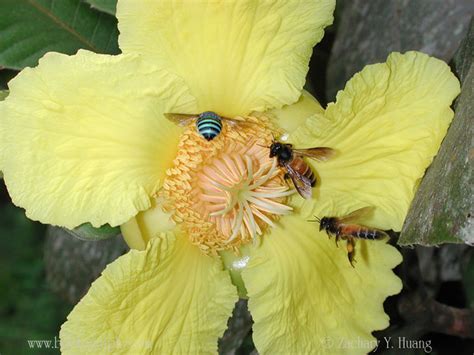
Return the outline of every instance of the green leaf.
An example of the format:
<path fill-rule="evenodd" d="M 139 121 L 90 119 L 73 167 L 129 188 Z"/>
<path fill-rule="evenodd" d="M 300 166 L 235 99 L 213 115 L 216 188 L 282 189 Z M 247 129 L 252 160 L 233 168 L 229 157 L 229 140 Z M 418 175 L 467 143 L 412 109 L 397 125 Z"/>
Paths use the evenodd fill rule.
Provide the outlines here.
<path fill-rule="evenodd" d="M 49 51 L 55 51 L 73 55 L 81 48 L 100 53 L 116 54 L 120 53 L 117 41 L 118 37 L 117 20 L 110 15 L 91 9 L 89 5 L 79 0 L 0 0 L 0 67 L 15 69 L 21 69 L 27 66 L 33 66 L 37 64 L 39 58 Z"/>
<path fill-rule="evenodd" d="M 84 240 L 102 240 L 118 236 L 120 233 L 120 227 L 112 227 L 107 224 L 99 228 L 94 228 L 90 223 L 86 223 L 72 230 L 64 229 L 70 234 L 79 239 Z"/>
<path fill-rule="evenodd" d="M 0 101 L 2 101 L 8 96 L 9 92 L 8 90 L 0 90 Z M 0 171 L 0 179 L 3 179 L 3 173 L 4 172 Z"/>
<path fill-rule="evenodd" d="M 9 92 L 8 90 L 0 90 L 0 101 L 4 100 L 4 99 L 8 96 Z"/>
<path fill-rule="evenodd" d="M 117 0 L 83 0 L 88 3 L 94 8 L 100 11 L 102 11 L 115 16 Z"/>

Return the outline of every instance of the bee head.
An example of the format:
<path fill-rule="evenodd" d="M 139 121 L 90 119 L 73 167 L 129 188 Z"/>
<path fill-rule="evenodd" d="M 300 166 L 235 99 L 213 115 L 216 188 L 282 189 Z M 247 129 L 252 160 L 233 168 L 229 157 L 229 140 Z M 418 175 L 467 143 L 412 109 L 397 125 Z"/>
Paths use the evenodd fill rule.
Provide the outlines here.
<path fill-rule="evenodd" d="M 320 225 L 319 229 L 320 231 L 329 229 L 330 223 L 330 219 L 327 217 L 322 217 L 324 218 L 320 219 Z"/>
<path fill-rule="evenodd" d="M 217 114 L 214 112 L 210 111 L 207 111 L 200 113 L 198 116 L 199 119 L 206 119 L 221 120 L 221 117 Z"/>
<path fill-rule="evenodd" d="M 281 143 L 277 141 L 274 140 L 271 146 L 270 147 L 270 158 L 275 157 L 275 156 L 278 158 L 279 162 L 286 162 L 290 161 L 293 155 L 292 149 L 292 145 L 291 144 Z"/>
<path fill-rule="evenodd" d="M 276 156 L 279 156 L 279 153 L 280 155 L 283 149 L 283 144 L 276 141 L 273 141 L 273 142 L 270 147 L 270 158 L 272 158 Z"/>

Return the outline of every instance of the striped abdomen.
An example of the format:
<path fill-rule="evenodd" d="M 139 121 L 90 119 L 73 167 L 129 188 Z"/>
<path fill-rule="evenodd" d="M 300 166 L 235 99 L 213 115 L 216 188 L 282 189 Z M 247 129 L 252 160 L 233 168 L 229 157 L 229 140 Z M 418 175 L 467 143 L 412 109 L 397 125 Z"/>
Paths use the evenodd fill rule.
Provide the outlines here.
<path fill-rule="evenodd" d="M 365 226 L 354 224 L 347 225 L 341 225 L 339 231 L 341 236 L 350 236 L 355 238 L 366 239 L 376 240 L 377 239 L 381 239 L 388 236 L 384 231 L 378 229 L 365 227 Z"/>
<path fill-rule="evenodd" d="M 220 117 L 216 114 L 212 112 L 205 112 L 200 114 L 196 122 L 197 129 L 200 135 L 209 141 L 215 138 L 221 132 L 222 128 L 222 121 Z"/>
<path fill-rule="evenodd" d="M 297 172 L 301 175 L 305 176 L 311 183 L 312 188 L 316 185 L 316 177 L 309 165 L 302 158 L 296 155 L 290 163 L 291 168 Z"/>

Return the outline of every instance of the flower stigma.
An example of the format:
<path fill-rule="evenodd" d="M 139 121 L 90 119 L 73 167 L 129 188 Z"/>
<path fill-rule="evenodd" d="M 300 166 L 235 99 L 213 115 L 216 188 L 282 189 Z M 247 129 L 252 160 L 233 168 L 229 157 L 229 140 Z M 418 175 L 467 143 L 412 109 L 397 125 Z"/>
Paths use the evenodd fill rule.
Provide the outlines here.
<path fill-rule="evenodd" d="M 173 220 L 182 226 L 194 244 L 207 254 L 215 254 L 220 251 L 231 249 L 237 252 L 239 247 L 250 242 L 257 243 L 267 228 L 275 225 L 275 221 L 281 216 L 292 212 L 292 207 L 286 205 L 287 197 L 296 192 L 288 186 L 284 178 L 284 171 L 278 167 L 276 159 L 270 158 L 268 149 L 274 133 L 269 127 L 269 120 L 264 116 L 257 118 L 249 115 L 244 122 L 232 123 L 225 121 L 221 133 L 212 141 L 207 141 L 199 135 L 193 122 L 186 126 L 178 145 L 178 152 L 173 167 L 167 170 L 160 195 L 165 199 L 164 209 L 172 215 Z"/>

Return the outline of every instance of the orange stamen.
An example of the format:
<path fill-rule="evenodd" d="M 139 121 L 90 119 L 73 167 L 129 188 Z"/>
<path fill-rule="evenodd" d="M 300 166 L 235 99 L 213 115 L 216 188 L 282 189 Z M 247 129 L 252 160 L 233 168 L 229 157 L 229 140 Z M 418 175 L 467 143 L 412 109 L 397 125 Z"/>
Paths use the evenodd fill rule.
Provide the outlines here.
<path fill-rule="evenodd" d="M 174 161 L 174 167 L 168 170 L 161 194 L 166 200 L 165 209 L 173 214 L 173 219 L 182 225 L 190 237 L 191 241 L 207 253 L 215 253 L 220 250 L 231 249 L 235 250 L 241 245 L 252 241 L 256 243 L 268 226 L 274 226 L 274 222 L 279 216 L 291 213 L 292 208 L 285 204 L 287 197 L 293 193 L 284 180 L 284 172 L 278 168 L 276 160 L 269 158 L 268 146 L 272 139 L 272 131 L 267 128 L 267 120 L 263 118 L 248 117 L 247 123 L 232 126 L 224 124 L 221 134 L 209 143 L 196 132 L 194 125 L 188 126 L 182 136 L 177 157 Z"/>

